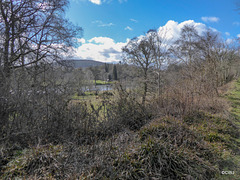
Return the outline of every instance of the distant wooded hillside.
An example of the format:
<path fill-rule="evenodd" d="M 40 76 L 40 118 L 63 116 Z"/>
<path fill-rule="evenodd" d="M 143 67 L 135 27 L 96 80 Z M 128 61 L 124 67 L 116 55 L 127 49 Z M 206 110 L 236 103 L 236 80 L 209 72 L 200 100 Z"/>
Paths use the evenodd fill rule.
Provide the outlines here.
<path fill-rule="evenodd" d="M 78 60 L 74 59 L 76 60 L 62 60 L 60 63 L 63 65 L 70 66 L 74 68 L 83 68 L 95 66 L 100 66 L 105 64 L 102 62 L 91 60 L 86 60 L 76 59 Z"/>

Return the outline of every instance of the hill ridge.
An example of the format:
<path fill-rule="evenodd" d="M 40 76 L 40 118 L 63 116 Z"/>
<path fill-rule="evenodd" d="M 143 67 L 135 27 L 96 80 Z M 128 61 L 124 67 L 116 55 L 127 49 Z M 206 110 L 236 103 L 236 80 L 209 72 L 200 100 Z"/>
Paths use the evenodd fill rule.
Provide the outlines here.
<path fill-rule="evenodd" d="M 100 66 L 104 65 L 104 62 L 102 62 L 94 60 L 77 59 L 65 59 L 67 60 L 63 60 L 59 63 L 61 64 L 75 68 L 83 68 L 96 66 Z"/>

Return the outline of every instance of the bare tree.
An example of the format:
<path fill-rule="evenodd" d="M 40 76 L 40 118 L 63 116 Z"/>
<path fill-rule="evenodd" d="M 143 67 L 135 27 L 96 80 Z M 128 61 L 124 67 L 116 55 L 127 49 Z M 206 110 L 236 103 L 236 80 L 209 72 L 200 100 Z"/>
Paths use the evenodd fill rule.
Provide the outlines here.
<path fill-rule="evenodd" d="M 35 0 L 31 1 L 25 0 L 1 0 L 0 3 L 0 33 L 2 34 L 0 44 L 2 51 L 0 52 L 3 59 L 1 65 L 5 78 L 9 77 L 12 69 L 14 69 L 36 63 L 42 60 L 56 60 L 69 50 L 69 47 L 73 45 L 73 37 L 76 37 L 81 30 L 81 28 L 74 26 L 63 17 L 64 9 L 68 2 L 67 0 Z"/>
<path fill-rule="evenodd" d="M 198 32 L 196 30 L 194 26 L 186 25 L 181 29 L 181 31 L 180 38 L 175 42 L 172 48 L 172 50 L 174 57 L 181 61 L 183 63 L 190 66 L 190 67 L 192 66 L 194 61 L 198 55 L 198 49 L 196 46 L 198 42 L 199 38 Z"/>
<path fill-rule="evenodd" d="M 158 31 L 153 29 L 148 31 L 149 36 L 154 40 L 150 41 L 154 44 L 152 46 L 153 50 L 154 64 L 154 68 L 153 70 L 155 74 L 156 72 L 157 78 L 157 88 L 158 96 L 160 96 L 162 92 L 163 74 L 163 68 L 167 66 L 169 57 L 169 42 L 167 42 L 166 33 L 165 31 Z"/>
<path fill-rule="evenodd" d="M 100 72 L 100 69 L 96 66 L 92 66 L 94 67 L 90 67 L 89 69 L 92 73 L 94 77 L 95 85 L 96 86 L 97 85 L 96 81 L 98 80 Z"/>
<path fill-rule="evenodd" d="M 237 72 L 234 70 L 238 63 L 237 62 L 237 49 L 234 45 L 230 45 L 220 38 L 219 34 L 210 30 L 207 30 L 203 35 L 199 36 L 198 48 L 199 48 L 201 53 L 200 54 L 199 58 L 204 64 L 204 69 L 202 69 L 202 73 L 206 74 L 204 75 L 206 76 L 201 76 L 206 79 L 204 80 L 209 82 L 208 86 L 213 88 L 216 93 L 218 94 L 218 87 L 221 86 L 232 79 L 235 75 Z"/>
<path fill-rule="evenodd" d="M 150 72 L 154 71 L 157 75 L 157 83 L 158 95 L 160 95 L 161 91 L 161 83 L 162 77 L 161 79 L 163 65 L 167 62 L 168 50 L 168 46 L 166 42 L 166 38 L 164 34 L 164 32 L 158 32 L 157 30 L 151 29 L 144 35 L 146 36 L 140 36 L 139 38 L 135 38 L 130 41 L 123 49 L 124 56 L 125 60 L 125 62 L 134 64 L 138 66 L 139 66 L 143 73 L 143 91 L 142 102 L 144 105 L 149 88 L 148 81 L 149 81 L 148 77 Z"/>
<path fill-rule="evenodd" d="M 57 77 L 54 71 L 54 67 L 47 64 L 58 60 L 67 54 L 67 53 L 75 43 L 75 39 L 81 34 L 81 28 L 74 25 L 64 18 L 64 12 L 68 2 L 67 0 L 0 0 L 0 77 L 1 81 L 0 92 L 0 106 L 1 110 L 0 118 L 1 136 L 8 136 L 16 131 L 23 132 L 28 130 L 41 129 L 40 127 L 46 126 L 53 116 L 50 114 L 59 114 L 56 109 L 64 106 L 65 100 L 60 98 L 69 96 L 67 87 Z M 16 113 L 18 116 L 14 117 Z"/>
<path fill-rule="evenodd" d="M 155 60 L 155 58 L 154 53 L 155 55 L 154 49 L 154 37 L 147 33 L 146 36 L 142 36 L 138 38 L 134 38 L 130 41 L 129 41 L 127 45 L 122 49 L 124 54 L 124 58 L 125 62 L 139 66 L 143 73 L 143 89 L 142 104 L 145 104 L 145 102 L 148 90 L 148 76 L 150 67 L 154 64 Z"/>

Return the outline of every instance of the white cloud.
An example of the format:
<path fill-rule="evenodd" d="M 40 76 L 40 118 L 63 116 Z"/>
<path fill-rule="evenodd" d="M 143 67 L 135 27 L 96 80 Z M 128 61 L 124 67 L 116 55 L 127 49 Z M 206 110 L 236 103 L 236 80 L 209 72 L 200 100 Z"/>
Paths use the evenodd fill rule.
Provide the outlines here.
<path fill-rule="evenodd" d="M 103 22 L 99 20 L 96 20 L 94 21 L 91 22 L 95 24 L 99 24 L 103 23 Z"/>
<path fill-rule="evenodd" d="M 82 43 L 82 44 L 86 43 L 86 40 L 82 38 L 78 39 L 77 40 L 78 43 Z"/>
<path fill-rule="evenodd" d="M 134 30 L 130 27 L 128 26 L 123 29 L 126 30 L 132 31 Z"/>
<path fill-rule="evenodd" d="M 219 22 L 220 19 L 217 17 L 201 17 L 202 21 L 207 22 L 205 23 L 210 22 Z"/>
<path fill-rule="evenodd" d="M 238 26 L 240 26 L 240 22 L 235 21 L 234 23 L 233 21 L 233 25 Z"/>
<path fill-rule="evenodd" d="M 228 38 L 226 41 L 226 42 L 228 45 L 233 43 L 234 41 L 234 39 Z"/>
<path fill-rule="evenodd" d="M 82 59 L 87 59 L 100 61 L 105 62 L 111 62 L 115 61 L 116 62 L 122 60 L 121 57 L 121 53 L 122 47 L 124 47 L 130 40 L 128 39 L 124 42 L 116 42 L 112 39 L 108 37 L 94 37 L 94 38 L 87 40 L 82 38 L 77 41 L 82 42 L 82 44 L 80 47 L 76 48 L 76 52 L 75 56 Z M 158 28 L 158 33 L 166 39 L 165 45 L 169 45 L 175 41 L 179 38 L 181 33 L 181 29 L 186 25 L 190 25 L 195 27 L 196 31 L 201 35 L 209 29 L 213 31 L 218 31 L 214 29 L 212 29 L 208 27 L 204 24 L 202 23 L 198 23 L 192 20 L 185 21 L 181 23 L 176 22 L 172 20 L 169 20 L 165 25 Z M 138 38 L 144 37 L 143 35 Z M 127 28 L 126 26 L 127 30 L 130 30 Z M 230 40 L 227 41 L 230 42 Z"/>
<path fill-rule="evenodd" d="M 219 31 L 216 29 L 211 27 L 207 27 L 214 32 L 218 33 Z"/>
<path fill-rule="evenodd" d="M 92 43 L 96 42 L 95 43 L 99 44 L 103 44 L 110 45 L 114 44 L 114 40 L 108 37 L 95 37 L 89 40 L 88 41 L 88 42 Z"/>
<path fill-rule="evenodd" d="M 237 39 L 233 37 L 229 38 L 226 40 L 226 42 L 228 45 L 238 43 Z M 240 38 L 240 34 L 236 34 L 238 35 L 235 37 Z"/>
<path fill-rule="evenodd" d="M 122 47 L 124 47 L 127 43 L 128 40 L 125 41 L 127 42 L 117 42 L 117 43 L 112 39 L 108 37 L 95 37 L 89 40 L 85 40 L 86 43 L 82 44 L 81 46 L 76 49 L 76 53 L 75 56 L 82 59 L 87 59 L 100 61 L 105 62 L 111 62 L 115 61 L 116 62 L 121 60 L 121 53 Z"/>
<path fill-rule="evenodd" d="M 229 32 L 225 32 L 226 37 L 227 36 L 230 36 L 230 33 Z"/>
<path fill-rule="evenodd" d="M 169 20 L 166 24 L 166 25 L 159 27 L 158 31 L 160 35 L 161 36 L 166 39 L 169 43 L 176 41 L 180 36 L 181 32 L 181 29 L 186 25 L 190 25 L 195 27 L 196 31 L 201 35 L 203 33 L 208 29 L 206 25 L 201 23 L 196 23 L 195 21 L 191 20 L 185 21 L 181 23 L 176 22 L 172 20 Z"/>
<path fill-rule="evenodd" d="M 98 27 L 110 27 L 115 25 L 112 23 L 105 23 L 99 20 L 95 20 L 97 21 L 93 21 L 92 23 L 97 24 Z"/>
<path fill-rule="evenodd" d="M 95 4 L 100 5 L 101 4 L 101 0 L 88 0 L 91 2 Z"/>
<path fill-rule="evenodd" d="M 76 3 L 86 2 L 90 2 L 94 4 L 99 5 L 106 3 L 108 4 L 112 2 L 113 0 L 71 0 Z M 116 1 L 120 2 L 118 3 L 123 3 L 129 1 L 127 0 L 114 0 Z"/>
<path fill-rule="evenodd" d="M 100 24 L 99 27 L 107 27 L 114 26 L 114 24 L 112 23 L 108 23 L 106 24 Z"/>
<path fill-rule="evenodd" d="M 136 23 L 138 23 L 138 21 L 132 18 L 129 20 Z"/>
<path fill-rule="evenodd" d="M 121 3 L 126 2 L 129 0 L 118 0 L 120 4 Z"/>

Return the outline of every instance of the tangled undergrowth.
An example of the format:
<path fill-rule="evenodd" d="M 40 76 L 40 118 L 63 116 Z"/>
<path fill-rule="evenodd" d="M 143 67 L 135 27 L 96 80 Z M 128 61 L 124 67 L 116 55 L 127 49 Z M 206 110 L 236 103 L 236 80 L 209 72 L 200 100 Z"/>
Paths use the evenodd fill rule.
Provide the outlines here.
<path fill-rule="evenodd" d="M 1 164 L 1 179 L 11 179 L 15 178 L 26 179 L 189 179 L 187 180 L 196 179 L 204 180 L 215 179 L 228 179 L 235 180 L 240 179 L 239 171 L 240 165 L 240 143 L 239 139 L 240 135 L 239 127 L 237 123 L 239 120 L 236 114 L 229 113 L 225 114 L 221 113 L 215 114 L 203 111 L 193 111 L 187 114 L 181 119 L 168 116 L 168 117 L 157 118 L 139 128 L 139 125 L 133 130 L 127 126 L 121 128 L 122 130 L 104 138 L 97 138 L 89 143 L 81 144 L 70 141 L 59 144 L 50 143 L 42 145 L 33 146 L 27 149 L 12 150 L 10 155 L 5 148 L 1 148 Z M 228 175 L 222 175 L 222 171 L 230 171 L 235 173 Z M 121 123 L 119 124 L 126 124 L 123 119 L 119 118 Z"/>
<path fill-rule="evenodd" d="M 237 148 L 239 144 L 234 137 L 238 137 L 237 128 L 230 125 L 228 121 L 220 118 L 206 115 L 203 112 L 200 117 L 208 121 L 208 127 L 206 127 L 205 120 L 190 126 L 183 121 L 171 118 L 157 119 L 146 125 L 136 132 L 126 131 L 115 135 L 111 138 L 91 145 L 79 146 L 72 144 L 37 146 L 27 150 L 21 151 L 15 154 L 13 159 L 7 164 L 3 170 L 3 178 L 7 179 L 16 177 L 29 178 L 37 178 L 69 179 L 73 178 L 92 179 L 144 179 L 148 178 L 163 179 L 201 179 L 224 178 L 220 174 L 222 170 L 230 168 L 237 169 L 237 165 L 229 158 L 234 153 L 238 153 Z M 213 132 L 218 132 L 216 137 Z M 229 157 L 224 157 L 228 153 Z M 231 175 L 231 179 L 236 178 Z"/>

